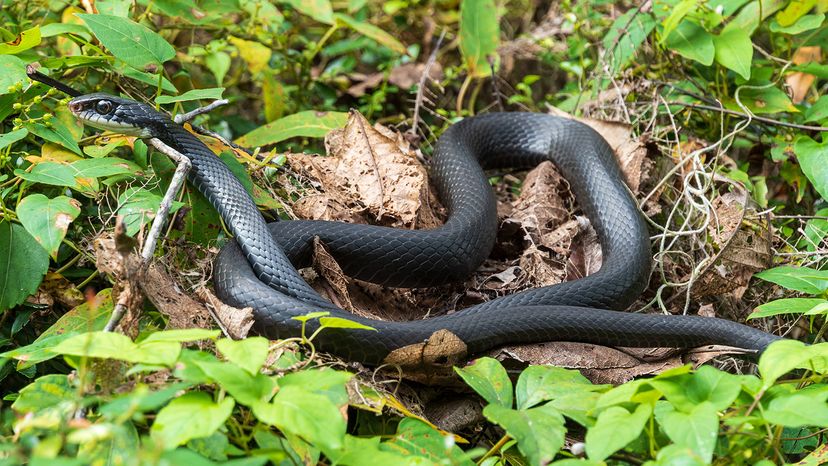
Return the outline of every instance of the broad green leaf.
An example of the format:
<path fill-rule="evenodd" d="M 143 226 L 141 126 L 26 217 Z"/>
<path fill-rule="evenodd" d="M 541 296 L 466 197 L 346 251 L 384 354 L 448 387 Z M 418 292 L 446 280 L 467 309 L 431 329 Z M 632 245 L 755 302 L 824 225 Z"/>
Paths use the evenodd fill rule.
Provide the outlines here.
<path fill-rule="evenodd" d="M 78 14 L 104 46 L 116 57 L 137 70 L 153 72 L 165 62 L 175 57 L 175 49 L 163 38 L 148 28 L 129 19 L 111 15 Z"/>
<path fill-rule="evenodd" d="M 794 143 L 794 150 L 800 165 L 802 171 L 822 198 L 828 200 L 828 162 L 828 143 L 818 143 L 807 136 L 802 136 Z"/>
<path fill-rule="evenodd" d="M 343 371 L 337 371 L 327 368 L 320 369 L 310 369 L 289 373 L 278 379 L 278 383 L 279 387 L 295 386 L 309 392 L 320 394 L 325 396 L 337 406 L 345 406 L 348 402 L 348 394 L 346 388 L 346 384 L 354 375 Z"/>
<path fill-rule="evenodd" d="M 141 341 L 142 343 L 151 342 L 169 342 L 182 343 L 206 340 L 211 340 L 215 339 L 221 334 L 221 330 L 213 330 L 197 328 L 191 328 L 187 329 L 178 329 L 158 331 L 152 333 Z"/>
<path fill-rule="evenodd" d="M 659 449 L 656 458 L 655 462 L 649 461 L 645 463 L 648 466 L 708 466 L 711 464 L 705 461 L 691 449 L 687 447 L 673 444 L 669 444 Z M 756 462 L 754 466 L 767 466 Z M 557 463 L 552 464 L 557 465 Z"/>
<path fill-rule="evenodd" d="M 795 340 L 781 340 L 771 343 L 760 357 L 758 366 L 764 389 L 771 387 L 778 378 L 792 370 L 801 366 L 811 359 L 813 354 L 810 346 L 807 346 L 802 342 Z"/>
<path fill-rule="evenodd" d="M 518 449 L 529 461 L 533 465 L 543 465 L 549 463 L 563 446 L 566 430 L 563 416 L 549 404 L 526 410 L 515 410 L 496 404 L 490 404 L 484 408 L 483 413 L 488 420 L 504 428 L 507 434 L 517 441 Z"/>
<path fill-rule="evenodd" d="M 488 59 L 495 59 L 500 41 L 499 17 L 495 0 L 461 0 L 460 12 L 459 38 L 461 51 L 466 66 L 471 76 L 478 77 L 483 77 L 491 74 L 491 67 Z"/>
<path fill-rule="evenodd" d="M 40 334 L 36 340 L 28 345 L 0 354 L 0 357 L 12 358 L 19 361 L 17 367 L 20 372 L 40 362 L 54 358 L 56 354 L 50 349 L 70 337 L 83 332 L 103 329 L 114 307 L 111 296 L 111 289 L 104 289 L 93 299 L 74 308 L 63 315 L 51 326 Z"/>
<path fill-rule="evenodd" d="M 380 444 L 380 436 L 368 437 L 358 437 L 346 435 L 344 441 L 344 445 L 341 450 L 328 455 L 333 464 L 344 466 L 384 465 L 405 466 L 424 466 L 438 463 L 423 461 L 423 457 L 418 455 L 410 455 L 406 449 L 404 453 L 398 453 L 395 447 L 384 444 Z M 257 442 L 261 443 L 257 435 Z M 464 464 L 462 463 L 449 463 L 453 464 Z"/>
<path fill-rule="evenodd" d="M 718 63 L 727 68 L 732 70 L 745 79 L 750 79 L 753 50 L 749 32 L 736 27 L 726 27 L 719 35 L 713 37 L 713 41 L 715 49 L 715 58 Z"/>
<path fill-rule="evenodd" d="M 356 329 L 377 331 L 374 328 L 348 319 L 337 317 L 319 317 L 320 328 L 339 328 Z"/>
<path fill-rule="evenodd" d="M 268 402 L 275 392 L 276 384 L 272 379 L 261 373 L 254 375 L 231 363 L 207 361 L 194 361 L 197 366 L 211 379 L 224 389 L 240 403 L 252 407 L 258 404 Z"/>
<path fill-rule="evenodd" d="M 22 226 L 5 221 L 0 221 L 0 310 L 5 310 L 13 307 L 21 303 L 29 296 L 35 292 L 48 269 L 49 261 L 48 253 Z"/>
<path fill-rule="evenodd" d="M 385 31 L 371 24 L 359 21 L 347 15 L 337 13 L 333 15 L 338 25 L 342 24 L 388 48 L 397 53 L 403 55 L 407 54 L 407 49 L 401 42 L 392 35 Z"/>
<path fill-rule="evenodd" d="M 219 403 L 215 403 L 208 394 L 201 392 L 190 392 L 172 401 L 158 412 L 150 432 L 152 438 L 160 442 L 167 449 L 183 444 L 191 439 L 209 436 L 219 429 L 231 414 L 235 405 L 234 399 L 227 397 Z"/>
<path fill-rule="evenodd" d="M 811 310 L 815 307 L 822 304 L 828 303 L 828 300 L 817 298 L 786 298 L 768 302 L 757 307 L 748 317 L 748 319 L 760 318 L 783 314 L 803 314 Z"/>
<path fill-rule="evenodd" d="M 66 375 L 62 374 L 50 374 L 38 378 L 32 383 L 23 388 L 20 392 L 18 397 L 12 405 L 13 409 L 20 413 L 36 412 L 53 407 L 63 402 L 68 401 L 75 400 L 76 392 Z"/>
<path fill-rule="evenodd" d="M 231 65 L 232 59 L 226 52 L 213 52 L 204 57 L 205 66 L 213 73 L 217 84 L 221 85 Z"/>
<path fill-rule="evenodd" d="M 221 87 L 214 88 L 194 89 L 177 96 L 169 96 L 163 95 L 156 98 L 155 102 L 161 105 L 177 102 L 199 100 L 217 100 L 222 98 L 222 94 L 225 88 Z"/>
<path fill-rule="evenodd" d="M 637 8 L 630 8 L 628 11 L 616 18 L 607 34 L 603 38 L 602 42 L 605 53 L 603 61 L 609 66 L 610 73 L 614 74 L 631 61 L 640 46 L 655 27 L 656 22 L 652 15 L 641 11 Z"/>
<path fill-rule="evenodd" d="M 805 249 L 809 251 L 816 251 L 824 238 L 828 237 L 828 221 L 824 218 L 815 218 L 807 221 L 804 230 L 804 237 Z M 820 217 L 828 217 L 828 207 L 815 212 L 815 216 Z"/>
<path fill-rule="evenodd" d="M 670 49 L 675 51 L 686 58 L 696 61 L 706 66 L 711 65 L 714 59 L 715 53 L 715 48 L 713 42 L 713 35 L 694 22 L 685 19 L 666 39 L 665 46 Z"/>
<path fill-rule="evenodd" d="M 772 32 L 778 32 L 790 35 L 794 35 L 817 28 L 821 25 L 825 18 L 825 14 L 823 13 L 807 15 L 801 17 L 794 23 L 788 26 L 781 26 L 778 21 L 771 21 L 769 28 Z"/>
<path fill-rule="evenodd" d="M 132 187 L 123 192 L 119 197 L 118 202 L 120 206 L 118 214 L 122 216 L 123 220 L 126 225 L 126 234 L 130 236 L 137 234 L 141 227 L 145 225 L 154 219 L 162 201 L 162 196 L 139 187 Z M 174 202 L 170 212 L 176 212 L 183 204 L 179 202 Z"/>
<path fill-rule="evenodd" d="M 136 385 L 131 391 L 110 401 L 99 408 L 99 413 L 109 420 L 116 420 L 126 415 L 130 416 L 134 413 L 142 413 L 152 411 L 156 411 L 173 398 L 180 395 L 185 390 L 192 386 L 192 383 L 178 382 L 166 385 L 155 391 L 150 390 L 148 386 L 141 384 Z"/>
<path fill-rule="evenodd" d="M 87 155 L 94 158 L 100 158 L 104 157 L 108 155 L 117 148 L 122 146 L 128 142 L 124 139 L 118 139 L 103 145 L 89 145 L 82 148 L 83 152 Z"/>
<path fill-rule="evenodd" d="M 175 363 L 180 352 L 180 345 L 175 342 L 158 341 L 142 342 L 137 345 L 124 335 L 111 332 L 98 331 L 75 335 L 65 340 L 51 350 L 57 354 L 96 358 L 121 360 L 136 363 L 165 365 L 169 367 Z"/>
<path fill-rule="evenodd" d="M 340 449 L 345 435 L 346 425 L 345 420 L 337 407 L 325 396 L 307 392 L 300 387 L 292 386 L 281 387 L 271 403 L 258 403 L 252 407 L 254 415 L 262 422 L 276 427 L 284 432 L 299 436 L 313 445 L 317 446 L 325 452 L 333 452 Z"/>
<path fill-rule="evenodd" d="M 238 341 L 227 338 L 223 338 L 216 341 L 216 347 L 227 360 L 245 370 L 252 375 L 257 374 L 260 370 L 268 356 L 269 340 L 259 336 L 253 336 Z"/>
<path fill-rule="evenodd" d="M 3 134 L 0 134 L 0 150 L 24 138 L 28 135 L 29 131 L 24 128 L 23 128 Z"/>
<path fill-rule="evenodd" d="M 11 55 L 0 55 L 0 95 L 2 95 L 10 93 L 9 88 L 20 83 L 25 83 L 29 80 L 26 74 L 26 63 L 18 57 Z"/>
<path fill-rule="evenodd" d="M 319 112 L 310 110 L 287 116 L 262 126 L 246 134 L 234 141 L 238 144 L 247 147 L 264 146 L 274 144 L 293 137 L 321 138 L 331 131 L 345 126 L 348 114 L 344 112 Z"/>
<path fill-rule="evenodd" d="M 779 88 L 771 86 L 772 87 L 754 88 L 742 88 L 739 92 L 739 100 L 755 114 L 765 114 L 783 112 L 791 112 L 795 113 L 799 111 L 792 103 L 787 94 Z M 738 111 L 742 111 L 734 101 L 727 106 Z"/>
<path fill-rule="evenodd" d="M 817 0 L 791 0 L 785 9 L 779 12 L 776 16 L 776 20 L 781 26 L 786 27 L 794 24 L 817 4 Z"/>
<path fill-rule="evenodd" d="M 72 34 L 80 36 L 87 40 L 91 40 L 92 37 L 87 28 L 83 25 L 71 23 L 51 23 L 41 27 L 41 37 L 49 37 L 68 34 Z"/>
<path fill-rule="evenodd" d="M 462 368 L 454 368 L 456 373 L 489 404 L 496 404 L 506 408 L 511 408 L 513 405 L 513 389 L 511 381 L 506 371 L 499 361 L 489 357 L 484 357 L 477 360 L 472 364 Z"/>
<path fill-rule="evenodd" d="M 828 427 L 828 404 L 824 401 L 828 393 L 814 394 L 794 393 L 789 395 L 775 398 L 769 403 L 768 408 L 764 410 L 763 415 L 764 419 L 772 423 L 789 427 L 811 426 Z"/>
<path fill-rule="evenodd" d="M 289 5 L 299 12 L 325 24 L 333 24 L 334 20 L 332 7 L 330 0 L 279 0 L 279 3 Z"/>
<path fill-rule="evenodd" d="M 648 404 L 641 404 L 631 413 L 624 408 L 617 406 L 610 407 L 600 413 L 594 426 L 587 431 L 586 438 L 586 453 L 590 459 L 603 460 L 624 447 L 637 438 L 643 430 L 652 413 L 652 406 Z"/>
<path fill-rule="evenodd" d="M 804 112 L 805 122 L 817 122 L 823 120 L 828 119 L 828 95 L 823 95 L 810 107 Z"/>
<path fill-rule="evenodd" d="M 293 319 L 302 322 L 306 322 L 320 317 L 329 315 L 331 313 L 328 311 L 317 311 L 315 312 L 311 312 L 304 315 L 291 317 Z"/>
<path fill-rule="evenodd" d="M 662 44 L 680 24 L 687 14 L 697 7 L 698 0 L 681 0 L 670 9 L 670 13 L 662 23 L 662 32 L 661 40 Z"/>
<path fill-rule="evenodd" d="M 427 424 L 417 419 L 411 418 L 405 418 L 399 423 L 396 433 L 392 439 L 382 445 L 380 449 L 399 452 L 404 457 L 418 457 L 426 458 L 434 464 L 439 464 L 443 463 L 460 466 L 474 466 L 474 462 L 469 459 L 465 452 L 458 447 L 450 436 L 445 436 Z M 398 460 L 391 464 L 400 464 Z"/>
<path fill-rule="evenodd" d="M 134 79 L 153 87 L 157 87 L 159 79 L 157 75 L 135 69 L 120 60 L 116 60 L 113 66 L 114 69 L 117 73 L 129 78 Z M 162 76 L 161 83 L 161 87 L 163 91 L 170 93 L 178 93 L 177 88 L 166 78 Z"/>
<path fill-rule="evenodd" d="M 661 415 L 657 417 L 666 434 L 675 444 L 688 447 L 692 450 L 707 463 L 711 461 L 719 430 L 719 419 L 716 409 L 708 402 L 702 402 L 687 413 L 674 410 L 671 406 L 667 405 L 669 409 Z"/>
<path fill-rule="evenodd" d="M 71 163 L 69 167 L 75 171 L 74 176 L 77 178 L 98 178 L 124 174 L 138 174 L 142 171 L 136 164 L 119 158 L 109 157 L 105 158 L 96 158 L 79 160 Z"/>
<path fill-rule="evenodd" d="M 17 177 L 31 182 L 57 186 L 70 187 L 75 187 L 76 183 L 73 170 L 66 164 L 51 162 L 41 162 L 36 165 L 29 171 L 25 171 L 17 168 L 14 173 Z"/>
<path fill-rule="evenodd" d="M 517 409 L 527 409 L 543 402 L 570 395 L 575 392 L 588 396 L 588 392 L 604 389 L 607 385 L 594 385 L 578 371 L 551 366 L 530 366 L 521 373 L 515 388 Z"/>
<path fill-rule="evenodd" d="M 32 133 L 43 139 L 54 143 L 59 144 L 77 154 L 82 155 L 81 150 L 68 128 L 58 119 L 52 119 L 50 128 L 40 123 L 30 123 L 26 124 L 26 128 Z"/>
<path fill-rule="evenodd" d="M 26 229 L 56 261 L 58 249 L 71 223 L 80 213 L 80 201 L 64 196 L 60 196 L 50 199 L 41 194 L 33 194 L 24 198 L 18 205 L 16 210 L 18 218 Z"/>
<path fill-rule="evenodd" d="M 686 413 L 690 412 L 697 406 L 703 403 L 709 403 L 715 410 L 723 410 L 730 406 L 739 394 L 741 390 L 741 383 L 738 377 L 709 366 L 703 366 L 694 373 L 681 375 L 676 377 L 650 379 L 650 384 L 662 393 L 675 408 Z"/>
<path fill-rule="evenodd" d="M 39 25 L 23 31 L 11 41 L 0 43 L 0 55 L 14 55 L 37 46 L 41 43 L 41 33 Z"/>
<path fill-rule="evenodd" d="M 138 432 L 133 424 L 129 422 L 118 424 L 95 422 L 83 428 L 72 431 L 67 437 L 67 443 L 78 445 L 78 457 L 91 462 L 91 464 L 102 464 L 106 465 L 129 464 L 139 456 L 138 452 L 140 444 Z"/>
<path fill-rule="evenodd" d="M 780 266 L 755 274 L 755 277 L 774 283 L 788 289 L 814 295 L 822 294 L 828 290 L 828 271 L 822 271 L 806 267 Z"/>

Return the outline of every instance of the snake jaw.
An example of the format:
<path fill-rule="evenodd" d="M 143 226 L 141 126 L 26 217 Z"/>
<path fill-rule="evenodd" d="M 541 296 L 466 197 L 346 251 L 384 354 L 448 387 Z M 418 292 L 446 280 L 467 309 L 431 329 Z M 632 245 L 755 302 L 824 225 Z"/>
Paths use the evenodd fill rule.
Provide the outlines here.
<path fill-rule="evenodd" d="M 138 126 L 127 122 L 134 114 L 139 112 L 144 115 L 153 116 L 157 113 L 153 108 L 145 104 L 101 93 L 96 93 L 77 97 L 71 100 L 68 105 L 69 110 L 83 123 L 97 129 L 112 131 L 121 134 L 143 138 L 153 137 L 151 121 L 148 121 L 146 125 Z"/>

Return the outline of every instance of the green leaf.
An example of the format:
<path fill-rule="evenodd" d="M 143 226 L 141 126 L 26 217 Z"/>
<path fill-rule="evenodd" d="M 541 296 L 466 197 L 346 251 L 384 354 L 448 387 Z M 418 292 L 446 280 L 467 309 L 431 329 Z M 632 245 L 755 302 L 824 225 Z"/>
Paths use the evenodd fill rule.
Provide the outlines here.
<path fill-rule="evenodd" d="M 755 277 L 774 283 L 788 289 L 814 295 L 822 294 L 828 290 L 828 271 L 822 271 L 806 267 L 802 267 L 780 266 L 757 273 Z"/>
<path fill-rule="evenodd" d="M 287 116 L 262 126 L 237 139 L 236 143 L 243 146 L 250 147 L 270 145 L 294 137 L 302 137 L 317 138 L 324 137 L 328 132 L 345 126 L 349 114 L 342 112 L 319 112 L 310 110 Z"/>
<path fill-rule="evenodd" d="M 82 155 L 82 151 L 69 130 L 59 119 L 55 119 L 51 120 L 52 127 L 48 127 L 39 123 L 27 123 L 26 126 L 29 131 L 43 139 L 61 145 L 79 155 Z"/>
<path fill-rule="evenodd" d="M 154 192 L 148 191 L 140 187 L 131 187 L 126 190 L 119 196 L 118 201 L 119 208 L 118 214 L 122 216 L 123 220 L 126 225 L 126 234 L 130 236 L 137 234 L 140 228 L 154 219 L 162 201 L 162 197 Z M 172 206 L 171 212 L 175 212 L 185 204 L 175 201 Z"/>
<path fill-rule="evenodd" d="M 192 383 L 180 382 L 166 385 L 155 391 L 150 390 L 148 386 L 141 384 L 136 385 L 130 392 L 124 394 L 101 406 L 99 409 L 100 414 L 106 418 L 112 420 L 116 420 L 126 414 L 137 413 L 143 413 L 157 410 L 174 398 L 178 396 L 183 391 L 192 386 Z"/>
<path fill-rule="evenodd" d="M 20 413 L 36 412 L 53 407 L 63 402 L 75 399 L 76 391 L 65 374 L 51 374 L 40 377 L 30 384 L 23 388 L 20 392 L 18 397 L 12 405 L 13 409 Z"/>
<path fill-rule="evenodd" d="M 13 307 L 21 303 L 29 296 L 35 292 L 48 269 L 49 261 L 48 253 L 44 249 L 22 226 L 5 221 L 0 221 L 0 310 L 5 310 Z"/>
<path fill-rule="evenodd" d="M 319 317 L 320 328 L 336 328 L 357 329 L 377 331 L 374 328 L 348 319 L 336 317 Z"/>
<path fill-rule="evenodd" d="M 776 16 L 776 20 L 781 26 L 786 27 L 790 26 L 794 24 L 817 4 L 817 0 L 791 0 L 783 11 L 780 11 Z"/>
<path fill-rule="evenodd" d="M 828 394 L 824 392 L 817 394 L 795 393 L 773 399 L 763 413 L 764 419 L 772 423 L 789 427 L 811 426 L 828 427 L 828 406 L 825 401 Z"/>
<path fill-rule="evenodd" d="M 281 388 L 274 398 L 272 403 L 258 403 L 252 407 L 254 415 L 262 422 L 276 427 L 284 432 L 299 436 L 308 442 L 322 449 L 326 454 L 341 449 L 346 429 L 346 423 L 339 410 L 328 398 L 322 395 L 307 392 L 300 387 L 294 386 L 287 386 Z"/>
<path fill-rule="evenodd" d="M 219 403 L 214 403 L 208 394 L 201 392 L 190 392 L 172 401 L 165 407 L 159 411 L 150 431 L 152 438 L 161 442 L 166 450 L 185 443 L 191 439 L 209 436 L 218 430 L 232 413 L 235 403 L 229 396 Z"/>
<path fill-rule="evenodd" d="M 204 58 L 205 65 L 214 75 L 217 84 L 221 85 L 231 65 L 232 59 L 226 52 L 214 52 L 206 55 Z"/>
<path fill-rule="evenodd" d="M 89 41 L 92 37 L 87 28 L 83 25 L 71 23 L 51 23 L 41 27 L 41 37 L 45 38 L 55 36 L 73 34 L 82 37 Z"/>
<path fill-rule="evenodd" d="M 66 164 L 51 162 L 42 162 L 35 165 L 29 172 L 17 168 L 14 172 L 15 176 L 31 182 L 57 186 L 70 187 L 76 187 L 76 182 L 74 176 L 74 171 Z"/>
<path fill-rule="evenodd" d="M 795 113 L 799 110 L 794 106 L 786 93 L 780 89 L 772 86 L 759 88 L 742 88 L 739 92 L 739 100 L 755 114 L 765 114 L 783 112 L 791 112 Z M 728 102 L 728 107 L 734 110 L 741 111 L 740 107 L 734 102 Z"/>
<path fill-rule="evenodd" d="M 666 19 L 662 22 L 663 29 L 661 38 L 663 43 L 679 25 L 688 13 L 697 7 L 698 0 L 681 0 L 670 9 L 670 13 Z"/>
<path fill-rule="evenodd" d="M 745 79 L 750 79 L 753 50 L 749 32 L 736 27 L 726 27 L 719 35 L 713 37 L 713 41 L 715 49 L 715 58 L 718 63 L 727 68 L 732 70 Z"/>
<path fill-rule="evenodd" d="M 694 407 L 689 413 L 677 411 L 667 404 L 669 410 L 660 417 L 659 422 L 667 435 L 675 444 L 688 447 L 697 454 L 708 464 L 712 459 L 713 451 L 716 444 L 719 427 L 719 419 L 716 409 L 708 402 L 704 402 Z"/>
<path fill-rule="evenodd" d="M 795 340 L 780 340 L 774 342 L 768 346 L 761 356 L 758 364 L 759 372 L 762 378 L 763 390 L 771 387 L 778 378 L 792 370 L 801 366 L 811 359 L 813 354 L 811 346 L 807 346 L 802 342 Z"/>
<path fill-rule="evenodd" d="M 484 408 L 483 415 L 490 421 L 504 428 L 507 434 L 517 441 L 518 450 L 534 465 L 543 465 L 549 463 L 563 446 L 566 430 L 563 416 L 549 404 L 526 410 L 515 410 L 496 404 L 490 404 Z"/>
<path fill-rule="evenodd" d="M 454 368 L 456 373 L 489 404 L 496 404 L 506 408 L 511 408 L 513 405 L 513 387 L 506 371 L 498 360 L 488 357 L 485 357 L 475 360 L 474 363 L 463 368 Z"/>
<path fill-rule="evenodd" d="M 714 59 L 715 53 L 715 48 L 713 42 L 713 35 L 692 21 L 684 20 L 666 39 L 665 46 L 670 49 L 675 51 L 684 57 L 698 62 L 706 66 L 711 65 Z"/>
<path fill-rule="evenodd" d="M 604 61 L 609 65 L 610 73 L 614 74 L 631 61 L 638 49 L 656 25 L 655 19 L 648 13 L 643 12 L 638 8 L 631 8 L 616 19 L 602 41 L 605 50 Z"/>
<path fill-rule="evenodd" d="M 154 72 L 156 68 L 175 56 L 175 50 L 169 43 L 156 33 L 145 27 L 129 19 L 111 15 L 77 14 L 87 25 L 104 46 L 116 57 L 137 70 Z"/>
<path fill-rule="evenodd" d="M 385 31 L 371 24 L 359 21 L 347 15 L 336 13 L 334 17 L 337 24 L 342 24 L 388 48 L 397 53 L 403 55 L 407 55 L 407 49 L 401 42 L 392 35 Z"/>
<path fill-rule="evenodd" d="M 52 352 L 57 354 L 96 358 L 121 360 L 136 363 L 164 365 L 170 367 L 175 363 L 180 352 L 180 346 L 177 342 L 157 341 L 142 342 L 137 345 L 124 335 L 111 332 L 97 331 L 76 335 L 63 341 L 57 346 L 52 348 Z"/>
<path fill-rule="evenodd" d="M 459 42 L 465 64 L 471 76 L 476 77 L 490 76 L 492 70 L 488 59 L 496 59 L 500 38 L 499 17 L 495 0 L 462 0 L 460 8 Z"/>
<path fill-rule="evenodd" d="M 0 43 L 0 55 L 14 55 L 37 46 L 41 43 L 41 33 L 39 25 L 22 32 L 12 40 L 4 43 Z"/>
<path fill-rule="evenodd" d="M 709 403 L 715 410 L 724 410 L 730 406 L 740 393 L 741 389 L 741 382 L 738 377 L 710 366 L 703 366 L 693 374 L 685 374 L 674 377 L 658 378 L 650 380 L 650 384 L 662 393 L 675 408 L 686 413 L 690 412 L 697 406 L 703 403 Z"/>
<path fill-rule="evenodd" d="M 586 438 L 586 453 L 590 459 L 603 460 L 624 447 L 637 438 L 643 430 L 652 413 L 652 406 L 648 404 L 640 404 L 633 413 L 619 406 L 610 407 L 600 413 L 594 426 L 587 431 Z"/>
<path fill-rule="evenodd" d="M 156 98 L 155 102 L 161 105 L 177 102 L 199 100 L 217 100 L 222 98 L 222 95 L 225 88 L 221 87 L 214 88 L 194 89 L 177 96 L 169 96 L 163 95 Z"/>
<path fill-rule="evenodd" d="M 24 128 L 23 128 L 3 134 L 0 134 L 0 150 L 24 138 L 28 135 L 29 131 Z"/>
<path fill-rule="evenodd" d="M 823 95 L 810 107 L 804 112 L 805 122 L 817 122 L 823 120 L 828 119 L 828 95 Z M 1 143 L 0 147 L 2 147 Z"/>
<path fill-rule="evenodd" d="M 422 464 L 448 464 L 460 466 L 474 466 L 474 462 L 469 459 L 468 455 L 455 444 L 454 439 L 449 436 L 442 435 L 436 430 L 427 424 L 415 418 L 404 418 L 399 423 L 397 431 L 392 440 L 381 445 L 379 449 L 396 451 L 401 454 L 401 458 L 389 464 L 401 464 L 401 460 L 405 457 L 412 458 L 417 457 L 426 458 L 432 462 Z M 368 457 L 368 461 L 375 462 Z"/>
<path fill-rule="evenodd" d="M 825 13 L 817 13 L 819 14 L 806 15 L 802 16 L 794 23 L 788 26 L 781 26 L 779 22 L 775 20 L 770 23 L 769 29 L 773 32 L 777 32 L 790 35 L 794 35 L 820 27 L 825 18 Z"/>
<path fill-rule="evenodd" d="M 551 366 L 530 366 L 521 373 L 517 382 L 515 390 L 517 409 L 527 409 L 543 402 L 570 395 L 574 392 L 585 394 L 589 392 L 604 389 L 607 385 L 594 385 L 578 371 Z"/>
<path fill-rule="evenodd" d="M 237 365 L 252 375 L 257 374 L 267 359 L 269 347 L 269 341 L 262 337 L 256 336 L 247 338 L 240 340 L 234 340 L 226 338 L 220 339 L 216 341 L 216 347 L 228 361 Z"/>
<path fill-rule="evenodd" d="M 211 340 L 215 339 L 221 334 L 221 330 L 214 330 L 194 328 L 188 329 L 179 329 L 159 331 L 153 332 L 142 341 L 142 343 L 153 342 L 167 342 L 184 343 L 205 340 Z"/>
<path fill-rule="evenodd" d="M 329 0 L 279 0 L 279 2 L 290 6 L 299 12 L 325 24 L 333 24 L 334 20 L 333 15 L 333 10 Z"/>
<path fill-rule="evenodd" d="M 354 375 L 343 371 L 337 371 L 327 368 L 320 369 L 310 369 L 289 373 L 278 379 L 278 385 L 281 387 L 294 386 L 302 389 L 306 391 L 324 395 L 337 406 L 345 406 L 348 402 L 348 394 L 346 388 L 346 384 Z"/>
<path fill-rule="evenodd" d="M 794 143 L 794 150 L 802 170 L 815 189 L 823 199 L 828 199 L 828 162 L 828 143 L 819 144 L 807 136 L 802 136 Z"/>
<path fill-rule="evenodd" d="M 819 305 L 828 303 L 828 300 L 816 298 L 785 298 L 768 302 L 757 307 L 748 317 L 748 319 L 760 318 L 784 314 L 804 314 Z"/>
<path fill-rule="evenodd" d="M 104 158 L 98 158 L 77 160 L 68 166 L 75 171 L 74 176 L 77 178 L 98 178 L 126 174 L 137 174 L 141 172 L 140 167 L 133 163 L 119 158 L 109 157 Z"/>
<path fill-rule="evenodd" d="M 260 374 L 253 375 L 241 368 L 229 363 L 209 361 L 200 361 L 196 360 L 195 363 L 208 377 L 216 382 L 240 403 L 249 406 L 254 407 L 259 403 L 268 402 L 275 392 L 276 383 L 266 375 Z"/>
<path fill-rule="evenodd" d="M 32 194 L 23 199 L 18 205 L 16 210 L 18 218 L 27 231 L 32 235 L 56 261 L 57 251 L 71 223 L 80 213 L 80 201 L 64 196 L 60 196 L 50 199 L 41 194 Z"/>
<path fill-rule="evenodd" d="M 18 371 L 24 370 L 40 362 L 54 358 L 56 354 L 52 352 L 51 348 L 72 336 L 84 331 L 99 330 L 104 328 L 114 307 L 111 296 L 111 289 L 103 289 L 95 298 L 76 307 L 64 314 L 53 324 L 38 336 L 36 340 L 28 345 L 0 354 L 0 357 L 17 359 L 19 362 L 17 366 Z"/>
<path fill-rule="evenodd" d="M 26 83 L 28 79 L 26 72 L 26 63 L 18 57 L 11 55 L 0 55 L 0 95 L 9 94 L 9 88 L 20 83 Z"/>

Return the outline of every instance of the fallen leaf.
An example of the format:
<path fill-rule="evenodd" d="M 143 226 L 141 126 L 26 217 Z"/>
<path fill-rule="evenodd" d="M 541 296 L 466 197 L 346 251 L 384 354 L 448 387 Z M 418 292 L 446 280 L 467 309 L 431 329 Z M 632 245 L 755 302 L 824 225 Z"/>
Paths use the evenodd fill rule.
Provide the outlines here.
<path fill-rule="evenodd" d="M 794 104 L 799 104 L 804 100 L 808 92 L 816 77 L 811 74 L 797 71 L 791 73 L 786 76 L 786 84 L 791 90 L 792 94 L 791 99 Z M 795 65 L 800 65 L 811 62 L 821 63 L 821 47 L 817 46 L 807 46 L 798 48 L 794 54 L 792 61 Z"/>
<path fill-rule="evenodd" d="M 424 72 L 426 67 L 426 63 L 407 63 L 393 68 L 389 76 L 389 82 L 405 90 L 409 89 L 420 81 Z M 439 62 L 434 61 L 429 69 L 428 80 L 439 81 L 443 78 L 443 69 Z"/>

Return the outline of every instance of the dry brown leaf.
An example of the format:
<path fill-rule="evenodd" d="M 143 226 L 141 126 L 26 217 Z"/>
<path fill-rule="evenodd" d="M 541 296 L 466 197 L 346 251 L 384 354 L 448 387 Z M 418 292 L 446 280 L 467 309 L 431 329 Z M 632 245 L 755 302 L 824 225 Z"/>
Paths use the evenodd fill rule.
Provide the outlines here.
<path fill-rule="evenodd" d="M 569 255 L 569 260 L 566 265 L 566 281 L 570 281 L 582 278 L 595 273 L 601 268 L 602 262 L 602 252 L 599 240 L 597 234 L 589 222 L 585 217 L 578 217 L 581 225 L 580 232 L 573 242 L 573 246 Z"/>
<path fill-rule="evenodd" d="M 344 273 L 339 265 L 318 237 L 314 237 L 313 248 L 313 264 L 314 268 L 327 282 L 330 286 L 332 292 L 328 294 L 329 299 L 340 308 L 353 312 L 354 306 L 351 300 L 348 290 L 348 278 Z"/>
<path fill-rule="evenodd" d="M 325 140 L 330 157 L 318 157 L 301 154 L 290 154 L 288 160 L 293 168 L 305 172 L 318 181 L 329 196 L 345 204 L 356 214 L 368 214 L 372 222 L 399 227 L 412 227 L 423 216 L 418 213 L 424 200 L 428 200 L 428 186 L 426 173 L 409 144 L 401 135 L 379 125 L 372 127 L 364 117 L 356 111 L 351 111 L 346 128 L 329 133 Z"/>
<path fill-rule="evenodd" d="M 301 218 L 307 219 L 333 221 L 338 221 L 350 223 L 366 223 L 364 219 L 358 215 L 354 214 L 340 199 L 333 197 L 325 193 L 306 195 L 294 203 L 292 207 L 294 214 Z"/>
<path fill-rule="evenodd" d="M 642 170 L 642 165 L 646 157 L 647 151 L 645 146 L 646 138 L 642 136 L 635 139 L 631 137 L 632 127 L 625 123 L 575 117 L 554 107 L 550 107 L 550 114 L 579 121 L 589 126 L 599 133 L 608 143 L 613 150 L 615 154 L 628 185 L 633 193 L 637 194 L 644 174 Z"/>
<path fill-rule="evenodd" d="M 786 83 L 791 90 L 792 94 L 792 102 L 797 105 L 804 100 L 809 90 L 815 79 L 815 75 L 797 71 L 786 75 Z M 807 46 L 797 49 L 792 60 L 795 65 L 799 65 L 811 62 L 821 63 L 821 48 L 818 46 Z"/>
<path fill-rule="evenodd" d="M 407 63 L 393 68 L 389 76 L 389 82 L 405 90 L 409 89 L 420 81 L 426 67 L 426 63 Z M 443 72 L 441 64 L 435 60 L 430 67 L 428 79 L 438 81 L 443 78 Z"/>
<path fill-rule="evenodd" d="M 197 290 L 198 296 L 212 307 L 212 314 L 215 320 L 223 330 L 225 334 L 234 339 L 241 339 L 247 337 L 254 323 L 253 309 L 249 307 L 240 309 L 227 305 L 220 300 L 207 288 L 203 286 Z"/>

